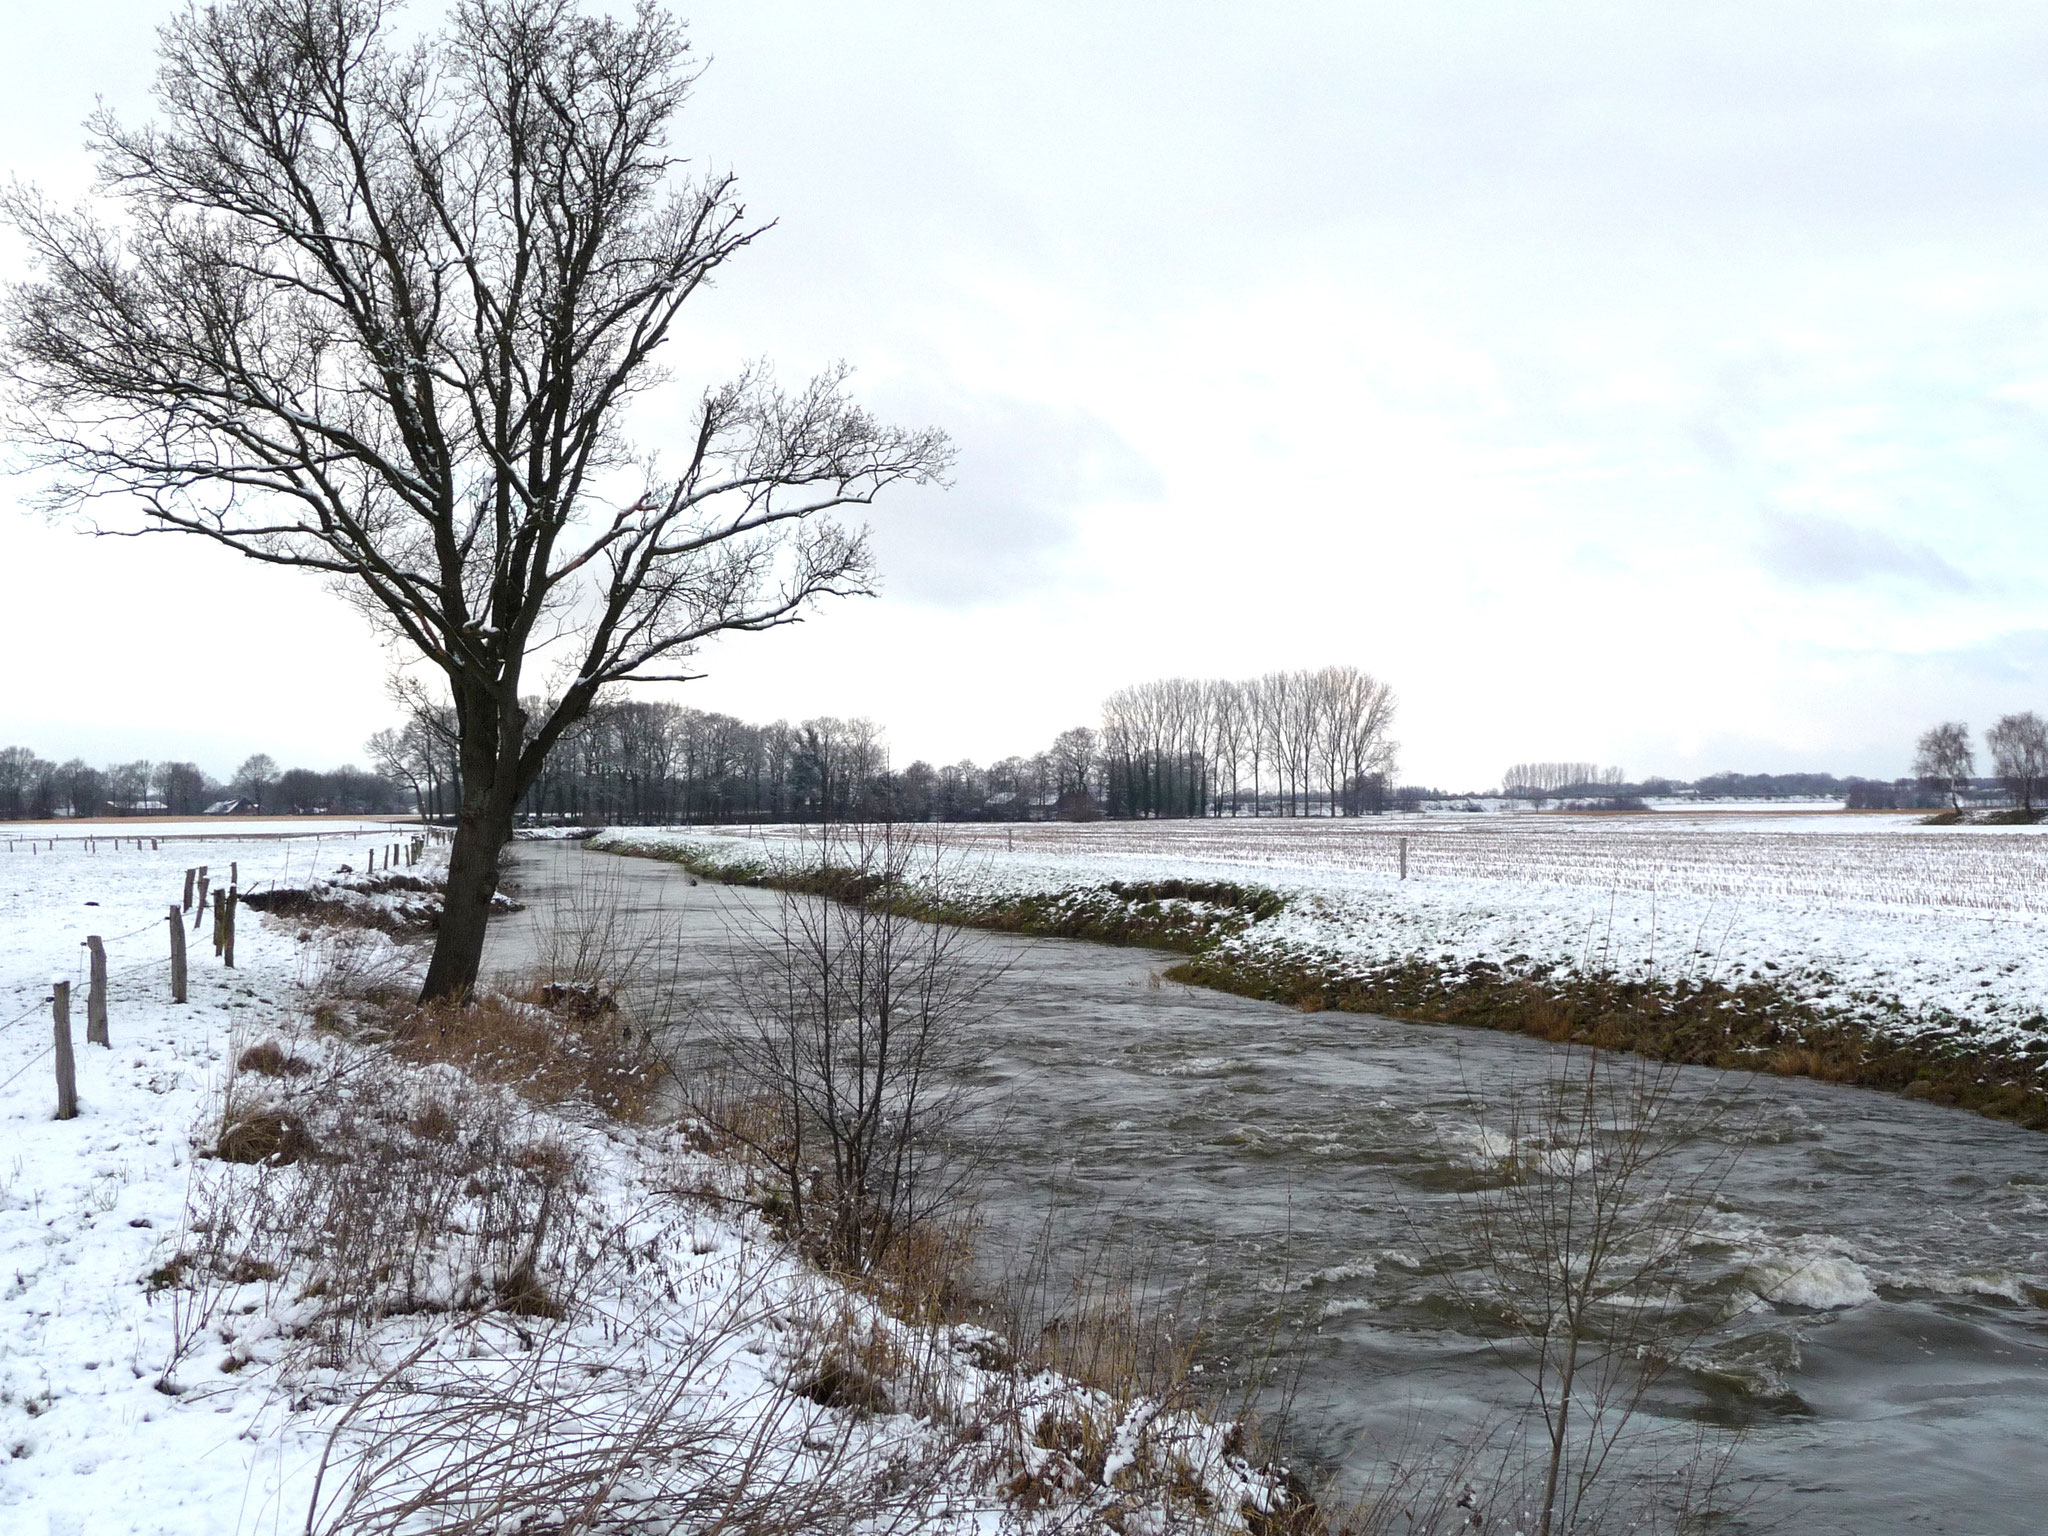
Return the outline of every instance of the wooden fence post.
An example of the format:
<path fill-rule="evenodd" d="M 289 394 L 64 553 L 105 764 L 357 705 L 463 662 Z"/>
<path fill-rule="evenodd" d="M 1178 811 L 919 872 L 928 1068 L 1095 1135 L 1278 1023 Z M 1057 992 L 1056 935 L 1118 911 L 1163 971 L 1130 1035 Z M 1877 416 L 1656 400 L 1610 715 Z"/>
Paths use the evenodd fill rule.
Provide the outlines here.
<path fill-rule="evenodd" d="M 107 962 L 102 938 L 93 934 L 86 941 L 89 952 L 89 981 L 86 1040 L 110 1048 L 107 1012 Z"/>
<path fill-rule="evenodd" d="M 235 964 L 234 955 L 235 922 L 238 903 L 238 891 L 231 886 L 224 906 L 225 928 L 222 952 L 226 968 L 233 969 Z"/>
<path fill-rule="evenodd" d="M 226 894 L 225 890 L 215 890 L 213 894 L 212 915 L 212 943 L 217 957 L 221 952 L 224 937 Z"/>
<path fill-rule="evenodd" d="M 231 861 L 230 872 L 230 881 L 231 889 L 238 886 L 238 861 Z"/>
<path fill-rule="evenodd" d="M 1407 838 L 1403 835 L 1399 840 L 1399 859 L 1400 879 L 1405 880 L 1407 876 Z"/>
<path fill-rule="evenodd" d="M 208 909 L 208 891 L 209 881 L 205 866 L 199 866 L 197 894 L 193 930 L 197 931 Z"/>
<path fill-rule="evenodd" d="M 188 867 L 185 872 L 182 905 L 182 910 L 189 911 L 193 906 L 194 887 L 196 875 L 196 868 Z"/>
<path fill-rule="evenodd" d="M 53 982 L 53 1023 L 58 1106 L 56 1118 L 60 1120 L 75 1118 L 77 1114 L 77 1098 L 74 1061 L 69 1012 L 70 984 L 66 979 Z"/>
<path fill-rule="evenodd" d="M 181 910 L 173 905 L 169 910 L 171 980 L 172 1002 L 181 1004 L 187 1002 L 187 981 L 185 935 Z"/>

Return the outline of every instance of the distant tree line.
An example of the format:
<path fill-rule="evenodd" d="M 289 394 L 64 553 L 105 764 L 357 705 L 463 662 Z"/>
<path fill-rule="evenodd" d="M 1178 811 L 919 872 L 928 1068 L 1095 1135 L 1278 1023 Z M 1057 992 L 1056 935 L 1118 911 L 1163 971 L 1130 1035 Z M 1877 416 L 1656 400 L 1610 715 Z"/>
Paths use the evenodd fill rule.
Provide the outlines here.
<path fill-rule="evenodd" d="M 59 764 L 40 758 L 31 748 L 0 748 L 0 821 L 153 814 L 196 815 L 224 802 L 239 802 L 244 808 L 272 814 L 373 814 L 398 812 L 410 808 L 400 787 L 378 774 L 350 765 L 323 771 L 300 768 L 279 771 L 269 755 L 252 755 L 226 782 L 213 779 L 192 762 L 140 760 L 97 768 L 77 758 Z"/>
<path fill-rule="evenodd" d="M 604 701 L 563 736 L 517 809 L 527 821 L 664 824 L 873 820 L 964 821 L 1231 816 L 1360 816 L 1461 798 L 1479 810 L 1477 797 L 1395 784 L 1394 695 L 1385 684 L 1352 667 L 1328 667 L 1241 680 L 1166 679 L 1121 689 L 1104 702 L 1101 726 L 1063 730 L 1042 750 L 989 763 L 891 765 L 883 730 L 871 720 L 828 717 L 760 724 L 666 702 Z M 150 814 L 195 815 L 222 804 L 272 815 L 416 813 L 431 820 L 452 818 L 461 798 L 461 769 L 452 710 L 416 701 L 402 725 L 376 733 L 366 745 L 372 766 L 280 770 L 269 755 L 255 754 L 224 780 L 187 761 L 50 762 L 25 747 L 0 748 L 0 821 Z M 1985 735 L 1994 776 L 1980 780 L 1969 727 L 1948 721 L 1922 735 L 1912 777 L 1878 780 L 1818 773 L 1712 774 L 1687 783 L 1656 776 L 1629 782 L 1622 769 L 1585 762 L 1522 762 L 1503 772 L 1503 794 L 1538 802 L 1623 807 L 1674 794 L 1706 799 L 1841 798 L 1850 809 L 1917 809 L 2005 800 L 2031 813 L 2048 791 L 2048 722 L 2031 712 L 2002 717 Z M 545 701 L 532 700 L 529 718 L 545 717 Z"/>
<path fill-rule="evenodd" d="M 1593 763 L 1565 762 L 1532 762 L 1512 765 L 1503 773 L 1502 790 L 1506 796 L 1522 798 L 1605 793 L 1623 785 L 1625 775 L 1620 767 L 1603 768 Z"/>
<path fill-rule="evenodd" d="M 523 819 L 611 824 L 881 819 L 900 796 L 937 774 L 920 764 L 899 775 L 889 772 L 881 731 L 871 721 L 828 718 L 760 725 L 670 702 L 602 701 L 562 734 L 517 808 Z M 461 763 L 452 711 L 443 706 L 418 706 L 401 727 L 380 732 L 368 742 L 372 759 L 385 777 L 404 788 L 421 814 L 431 819 L 452 815 L 461 798 Z M 545 718 L 545 701 L 534 700 L 527 717 Z"/>
<path fill-rule="evenodd" d="M 1639 781 L 1628 781 L 1622 769 L 1586 763 L 1529 763 L 1513 765 L 1504 773 L 1502 794 L 1510 798 L 1621 808 L 1635 807 L 1652 798 L 1683 797 L 1702 800 L 1839 798 L 1851 809 L 1906 809 L 1938 807 L 1947 791 L 1920 776 L 1881 780 L 1821 773 L 1747 774 L 1727 770 L 1686 782 L 1655 775 Z"/>
<path fill-rule="evenodd" d="M 1242 681 L 1171 679 L 1123 689 L 1104 704 L 1102 728 L 1074 726 L 1036 753 L 977 763 L 891 765 L 882 729 L 871 720 L 829 717 L 761 724 L 665 702 L 602 701 L 560 738 L 518 809 L 527 820 L 600 823 L 698 823 L 875 820 L 1000 820 L 1227 815 L 1358 815 L 1386 808 L 1394 759 L 1392 690 L 1355 668 L 1334 667 Z M 423 816 L 446 816 L 459 803 L 461 770 L 453 721 L 447 708 L 421 703 L 400 727 L 378 733 L 368 747 L 380 776 L 404 789 Z M 545 700 L 534 700 L 528 717 L 545 718 Z"/>

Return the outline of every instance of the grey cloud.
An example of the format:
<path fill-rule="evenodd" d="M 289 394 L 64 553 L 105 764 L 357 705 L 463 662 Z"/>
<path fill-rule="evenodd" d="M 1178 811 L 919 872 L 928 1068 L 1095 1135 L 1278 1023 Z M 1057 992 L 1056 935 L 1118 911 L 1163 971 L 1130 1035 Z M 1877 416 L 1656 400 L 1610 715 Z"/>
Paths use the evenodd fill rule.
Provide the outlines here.
<path fill-rule="evenodd" d="M 1979 583 L 1926 544 L 1895 539 L 1884 533 L 1830 517 L 1779 512 L 1767 514 L 1759 554 L 1765 570 L 1791 585 L 1810 588 L 1854 586 L 1887 579 L 1942 592 L 1966 593 L 1978 590 Z"/>
<path fill-rule="evenodd" d="M 2010 697 L 2012 689 L 2035 690 L 2048 683 L 2048 628 L 2005 631 L 1974 644 L 1906 659 L 1927 674 L 1946 679 L 1960 678 L 2000 690 L 1998 703 L 1980 710 L 2016 708 Z"/>
<path fill-rule="evenodd" d="M 890 595 L 944 607 L 967 607 L 1013 598 L 1058 582 L 1062 555 L 1073 542 L 1081 516 L 1100 503 L 1157 500 L 1165 490 L 1158 470 L 1101 418 L 1083 410 L 983 397 L 930 402 L 916 408 L 891 400 L 883 413 L 892 420 L 937 422 L 952 435 L 959 453 L 950 490 L 911 489 L 879 505 L 872 521 L 884 581 Z"/>

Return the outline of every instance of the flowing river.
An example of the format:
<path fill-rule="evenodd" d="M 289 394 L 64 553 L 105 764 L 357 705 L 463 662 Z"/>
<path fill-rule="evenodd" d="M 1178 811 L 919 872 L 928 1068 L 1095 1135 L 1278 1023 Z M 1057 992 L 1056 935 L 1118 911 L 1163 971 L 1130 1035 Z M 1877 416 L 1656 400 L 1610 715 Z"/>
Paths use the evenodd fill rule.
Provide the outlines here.
<path fill-rule="evenodd" d="M 1052 1211 L 1070 1249 L 1110 1242 L 1144 1259 L 1157 1283 L 1200 1290 L 1224 1354 L 1278 1336 L 1298 1375 L 1290 1424 L 1293 1443 L 1328 1466 L 1362 1468 L 1392 1445 L 1433 1441 L 1527 1395 L 1449 1271 L 1459 1201 L 1484 1169 L 1488 1113 L 1553 1072 L 1560 1049 L 1517 1037 L 1280 1007 L 1159 982 L 1172 956 L 1086 944 L 988 935 L 987 952 L 1005 962 L 982 1081 L 1007 1105 L 987 1203 L 995 1242 L 1027 1246 Z M 1742 1509 L 1724 1529 L 2037 1536 L 2048 1515 L 2048 1137 L 1948 1109 L 1815 1082 L 1682 1069 L 1673 1090 L 1676 1108 L 1729 1107 L 1694 1153 L 1734 1155 L 1672 1307 L 1712 1324 L 1645 1406 L 1645 1423 L 1740 1428 L 1731 1488 Z M 708 982 L 730 937 L 774 909 L 773 894 L 695 883 L 673 865 L 533 842 L 518 846 L 513 882 L 528 911 L 499 925 L 491 964 L 519 965 L 552 912 L 617 907 L 645 930 L 673 934 L 686 972 Z"/>

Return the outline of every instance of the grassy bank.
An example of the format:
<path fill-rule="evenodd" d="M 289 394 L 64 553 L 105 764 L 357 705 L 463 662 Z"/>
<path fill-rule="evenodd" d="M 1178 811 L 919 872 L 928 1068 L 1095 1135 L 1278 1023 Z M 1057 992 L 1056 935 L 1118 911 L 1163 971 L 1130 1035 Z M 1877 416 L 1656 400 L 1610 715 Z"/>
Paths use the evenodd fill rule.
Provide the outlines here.
<path fill-rule="evenodd" d="M 1260 940 L 1256 929 L 1286 906 L 1286 897 L 1263 887 L 1225 882 L 1116 882 L 1031 893 L 931 892 L 904 885 L 885 892 L 872 881 L 830 867 L 797 869 L 773 860 L 721 856 L 702 846 L 614 838 L 605 851 L 676 862 L 698 876 L 738 885 L 803 890 L 857 903 L 884 897 L 915 917 L 996 931 L 1162 949 L 1189 957 L 1165 973 L 1172 980 L 1303 1009 L 1368 1013 L 1414 1022 L 1478 1027 L 1641 1054 L 1678 1063 L 1807 1077 L 1903 1094 L 2048 1131 L 2048 1029 L 2024 1039 L 1994 1036 L 1961 1019 L 1920 1020 L 1912 1037 L 1890 1035 L 1876 1021 L 1820 1007 L 1770 979 L 1730 983 L 1702 977 L 1631 979 L 1561 966 L 1514 966 L 1413 957 L 1378 965 L 1302 946 Z"/>

